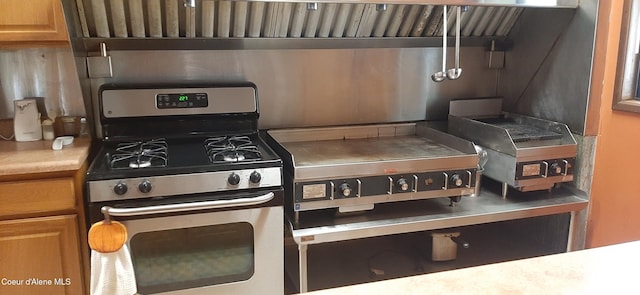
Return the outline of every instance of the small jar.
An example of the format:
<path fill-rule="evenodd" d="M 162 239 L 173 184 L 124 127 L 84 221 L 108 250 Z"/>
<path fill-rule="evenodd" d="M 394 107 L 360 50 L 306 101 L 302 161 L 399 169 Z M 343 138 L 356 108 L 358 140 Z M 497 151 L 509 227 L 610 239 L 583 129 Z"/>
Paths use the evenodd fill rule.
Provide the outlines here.
<path fill-rule="evenodd" d="M 57 131 L 58 136 L 76 136 L 78 133 L 78 127 L 79 121 L 78 123 L 77 117 L 71 116 L 64 116 L 56 119 L 56 123 L 59 127 L 58 133 Z"/>
<path fill-rule="evenodd" d="M 43 138 L 45 140 L 52 140 L 55 138 L 53 125 L 53 121 L 49 119 L 46 119 L 41 122 Z"/>
<path fill-rule="evenodd" d="M 79 135 L 80 137 L 89 136 L 89 132 L 86 118 L 85 117 L 81 117 L 80 120 L 80 124 Z"/>

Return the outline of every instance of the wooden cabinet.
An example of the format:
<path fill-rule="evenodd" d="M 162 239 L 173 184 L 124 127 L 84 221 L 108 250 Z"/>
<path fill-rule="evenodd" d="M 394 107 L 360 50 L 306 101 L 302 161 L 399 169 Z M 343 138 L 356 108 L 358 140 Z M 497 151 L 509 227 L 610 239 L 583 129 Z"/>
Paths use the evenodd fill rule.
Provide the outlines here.
<path fill-rule="evenodd" d="M 68 45 L 68 35 L 64 18 L 61 0 L 0 0 L 0 44 L 6 46 L 52 45 L 61 46 Z"/>
<path fill-rule="evenodd" d="M 80 295 L 85 294 L 88 269 L 88 252 L 82 202 L 82 184 L 87 165 L 83 165 L 78 171 L 47 172 L 0 177 L 0 294 L 51 294 Z"/>
<path fill-rule="evenodd" d="M 57 216 L 0 221 L 0 281 L 0 294 L 83 294 L 81 258 L 78 240 L 77 215 L 63 215 Z"/>

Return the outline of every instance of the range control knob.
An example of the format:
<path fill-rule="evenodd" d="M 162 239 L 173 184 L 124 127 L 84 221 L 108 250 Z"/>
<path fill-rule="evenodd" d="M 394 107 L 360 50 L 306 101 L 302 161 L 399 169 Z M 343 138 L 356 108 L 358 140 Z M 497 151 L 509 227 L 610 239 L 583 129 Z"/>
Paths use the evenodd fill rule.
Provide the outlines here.
<path fill-rule="evenodd" d="M 240 182 L 240 176 L 238 174 L 234 173 L 232 173 L 228 178 L 228 183 L 231 185 L 238 185 Z"/>
<path fill-rule="evenodd" d="M 450 182 L 455 186 L 458 187 L 462 186 L 463 182 L 462 178 L 456 173 L 457 174 L 453 174 L 450 178 Z"/>
<path fill-rule="evenodd" d="M 342 196 L 347 197 L 350 195 L 351 195 L 351 191 L 352 191 L 349 185 L 350 184 L 344 183 L 340 185 L 338 189 Z"/>
<path fill-rule="evenodd" d="M 119 182 L 114 186 L 113 191 L 118 195 L 123 195 L 127 192 L 128 188 L 125 182 Z"/>
<path fill-rule="evenodd" d="M 552 163 L 550 167 L 550 173 L 553 174 L 561 174 L 562 172 L 562 168 L 560 164 L 558 163 Z"/>
<path fill-rule="evenodd" d="M 152 189 L 152 185 L 150 181 L 148 180 L 143 180 L 138 186 L 139 191 L 143 193 L 149 193 Z"/>
<path fill-rule="evenodd" d="M 409 189 L 409 185 L 406 179 L 404 178 L 400 178 L 397 182 L 397 186 L 400 191 L 407 191 Z"/>
<path fill-rule="evenodd" d="M 254 171 L 250 174 L 249 178 L 250 182 L 256 184 L 260 182 L 261 180 L 261 175 L 259 172 L 255 171 Z"/>

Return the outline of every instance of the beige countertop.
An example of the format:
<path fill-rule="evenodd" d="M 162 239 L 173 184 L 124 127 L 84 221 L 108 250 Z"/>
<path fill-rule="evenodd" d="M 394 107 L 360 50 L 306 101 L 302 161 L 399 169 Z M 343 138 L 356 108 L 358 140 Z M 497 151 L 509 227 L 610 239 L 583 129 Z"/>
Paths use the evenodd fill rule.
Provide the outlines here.
<path fill-rule="evenodd" d="M 493 264 L 435 273 L 323 290 L 306 293 L 312 295 L 338 295 L 365 294 L 369 295 L 382 294 L 386 295 L 395 294 L 453 294 L 457 295 L 498 294 L 502 295 L 525 294 L 539 295 L 566 294 L 640 294 L 640 284 L 637 273 L 640 262 L 640 241 L 636 241 L 609 246 L 540 257 Z"/>
<path fill-rule="evenodd" d="M 30 142 L 0 141 L 0 177 L 14 175 L 66 171 L 72 171 L 80 169 L 88 156 L 91 140 L 87 137 L 77 137 L 72 144 L 64 146 L 61 150 L 52 150 L 52 140 L 43 140 Z"/>

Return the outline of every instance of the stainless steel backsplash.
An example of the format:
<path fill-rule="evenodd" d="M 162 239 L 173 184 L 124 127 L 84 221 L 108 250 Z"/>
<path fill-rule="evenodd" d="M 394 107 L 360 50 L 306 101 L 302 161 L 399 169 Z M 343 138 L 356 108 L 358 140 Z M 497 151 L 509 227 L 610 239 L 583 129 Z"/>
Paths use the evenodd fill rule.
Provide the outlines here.
<path fill-rule="evenodd" d="M 484 65 L 484 47 L 467 47 L 462 49 L 461 63 L 464 69 L 462 79 L 438 83 L 432 82 L 430 76 L 441 67 L 441 48 L 338 49 L 254 50 L 128 51 L 109 51 L 113 64 L 113 78 L 103 78 L 91 79 L 92 101 L 96 106 L 98 87 L 104 83 L 170 83 L 251 81 L 258 86 L 260 117 L 260 128 L 271 128 L 373 123 L 421 120 L 437 120 L 446 119 L 449 99 L 459 97 L 491 96 L 496 94 L 496 82 L 498 74 Z"/>
<path fill-rule="evenodd" d="M 44 97 L 48 116 L 53 117 L 66 115 L 81 116 L 85 115 L 85 109 L 82 94 L 80 90 L 78 76 L 75 66 L 72 52 L 70 48 L 28 48 L 30 49 L 7 50 L 0 50 L 0 119 L 13 118 L 13 100 L 29 97 Z"/>

